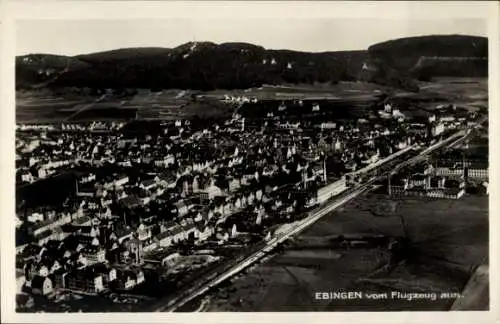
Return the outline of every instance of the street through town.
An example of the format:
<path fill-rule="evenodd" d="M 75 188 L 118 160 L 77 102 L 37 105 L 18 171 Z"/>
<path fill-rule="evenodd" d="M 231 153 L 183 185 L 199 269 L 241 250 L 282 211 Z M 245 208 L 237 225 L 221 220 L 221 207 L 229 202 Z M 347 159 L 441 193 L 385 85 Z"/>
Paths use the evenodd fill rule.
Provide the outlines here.
<path fill-rule="evenodd" d="M 470 132 L 461 130 L 423 150 L 417 155 L 405 161 L 402 161 L 389 170 L 382 173 L 371 178 L 366 182 L 348 190 L 344 193 L 327 202 L 323 207 L 311 212 L 307 218 L 297 222 L 285 233 L 281 233 L 267 241 L 265 246 L 237 263 L 226 271 L 203 283 L 186 290 L 177 297 L 156 308 L 155 311 L 162 312 L 172 312 L 197 297 L 204 294 L 212 288 L 235 275 L 261 259 L 272 251 L 280 244 L 284 242 L 291 237 L 301 232 L 324 216 L 364 193 L 373 189 L 373 184 L 399 169 L 418 163 L 431 153 L 453 141 L 460 139 L 464 139 L 470 135 Z M 385 163 L 394 163 L 393 159 Z M 386 164 L 380 164 L 379 169 Z"/>

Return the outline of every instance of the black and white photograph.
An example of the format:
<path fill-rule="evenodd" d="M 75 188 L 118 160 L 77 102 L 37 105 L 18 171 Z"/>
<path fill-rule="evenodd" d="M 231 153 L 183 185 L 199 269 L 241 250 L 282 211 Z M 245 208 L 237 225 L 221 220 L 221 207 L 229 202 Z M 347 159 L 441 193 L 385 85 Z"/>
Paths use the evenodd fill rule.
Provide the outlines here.
<path fill-rule="evenodd" d="M 10 157 L 15 163 L 12 212 L 3 210 L 2 216 L 13 219 L 15 289 L 15 312 L 19 314 L 42 313 L 345 312 L 490 311 L 490 184 L 489 24 L 487 16 L 436 18 L 423 15 L 352 17 L 283 17 L 277 12 L 263 16 L 196 16 L 80 19 L 23 18 L 14 20 L 15 85 L 15 147 Z"/>

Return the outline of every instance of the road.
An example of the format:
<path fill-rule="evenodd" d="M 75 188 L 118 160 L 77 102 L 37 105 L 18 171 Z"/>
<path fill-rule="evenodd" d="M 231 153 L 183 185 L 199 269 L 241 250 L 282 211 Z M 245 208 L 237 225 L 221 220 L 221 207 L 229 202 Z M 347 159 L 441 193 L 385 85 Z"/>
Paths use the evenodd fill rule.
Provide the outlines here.
<path fill-rule="evenodd" d="M 87 104 L 83 106 L 68 117 L 64 119 L 66 120 L 64 121 L 69 121 L 77 115 L 86 110 L 91 108 L 96 104 L 103 101 L 108 95 L 106 94 L 104 94 L 91 103 Z"/>
<path fill-rule="evenodd" d="M 302 220 L 295 223 L 288 232 L 279 234 L 268 241 L 265 246 L 236 264 L 226 271 L 222 273 L 198 287 L 194 287 L 185 291 L 175 298 L 169 301 L 167 304 L 156 309 L 156 311 L 167 312 L 172 312 L 197 297 L 204 294 L 212 288 L 235 275 L 256 262 L 268 254 L 280 244 L 284 242 L 291 237 L 301 232 L 324 216 L 362 194 L 372 189 L 375 182 L 384 178 L 390 173 L 407 166 L 420 162 L 429 154 L 454 140 L 467 136 L 468 132 L 462 130 L 422 151 L 417 155 L 406 161 L 400 163 L 390 170 L 374 177 L 343 194 L 326 203 L 326 205 L 317 210 L 310 212 L 309 216 Z"/>
<path fill-rule="evenodd" d="M 200 287 L 196 289 L 190 290 L 186 293 L 181 294 L 179 297 L 172 300 L 165 306 L 158 309 L 155 311 L 163 311 L 172 312 L 186 303 L 199 296 L 204 294 L 210 289 L 225 281 L 262 258 L 276 248 L 281 243 L 282 243 L 292 236 L 302 231 L 314 223 L 322 217 L 342 205 L 353 199 L 362 193 L 370 189 L 371 185 L 375 180 L 373 180 L 368 184 L 361 186 L 352 192 L 321 209 L 312 213 L 310 216 L 298 222 L 291 230 L 286 233 L 281 234 L 269 240 L 265 246 L 261 249 L 247 257 L 231 268 L 230 269 L 204 284 Z"/>

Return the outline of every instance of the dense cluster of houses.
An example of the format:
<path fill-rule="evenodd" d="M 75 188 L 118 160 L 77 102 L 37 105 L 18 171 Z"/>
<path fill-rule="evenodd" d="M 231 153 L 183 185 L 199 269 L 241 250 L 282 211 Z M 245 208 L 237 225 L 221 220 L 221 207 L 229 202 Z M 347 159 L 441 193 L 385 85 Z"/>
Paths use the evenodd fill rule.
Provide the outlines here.
<path fill-rule="evenodd" d="M 109 290 L 130 290 L 146 281 L 145 271 L 150 267 L 170 267 L 183 260 L 178 248 L 182 244 L 200 245 L 209 242 L 222 246 L 242 233 L 253 232 L 268 236 L 265 226 L 272 224 L 271 219 L 300 211 L 302 207 L 309 206 L 320 196 L 346 187 L 341 174 L 363 167 L 420 141 L 403 114 L 389 105 L 385 107 L 381 120 L 375 124 L 359 120 L 354 123 L 323 122 L 308 128 L 303 122 L 286 122 L 264 119 L 260 122 L 248 121 L 237 115 L 223 124 L 199 127 L 187 121 L 163 122 L 157 127 L 140 126 L 133 132 L 126 132 L 128 125 L 97 123 L 78 128 L 66 123 L 57 133 L 45 128 L 18 128 L 26 131 L 17 137 L 17 183 L 24 184 L 41 181 L 49 175 L 63 170 L 74 172 L 75 180 L 67 191 L 72 193 L 58 206 L 46 206 L 35 208 L 22 208 L 18 214 L 17 263 L 24 289 L 36 294 L 49 295 L 58 290 L 95 294 Z M 461 189 L 462 184 L 441 180 L 439 172 L 425 170 L 419 174 L 393 182 L 393 189 L 408 192 L 416 188 Z M 328 187 L 332 177 L 338 181 Z"/>

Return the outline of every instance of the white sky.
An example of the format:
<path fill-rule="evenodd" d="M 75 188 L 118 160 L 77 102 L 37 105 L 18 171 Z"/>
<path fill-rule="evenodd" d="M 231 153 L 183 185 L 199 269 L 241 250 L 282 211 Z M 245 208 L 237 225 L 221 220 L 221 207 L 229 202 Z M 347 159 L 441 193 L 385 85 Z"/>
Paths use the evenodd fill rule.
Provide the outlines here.
<path fill-rule="evenodd" d="M 366 19 L 324 18 L 318 19 L 296 18 L 292 19 L 248 18 L 231 19 L 226 18 L 208 19 L 171 18 L 154 20 L 136 19 L 106 20 L 101 19 L 69 20 L 52 19 L 38 20 L 16 20 L 16 55 L 32 53 L 47 53 L 71 55 L 128 47 L 174 47 L 189 41 L 211 41 L 217 43 L 232 41 L 247 42 L 273 49 L 288 49 L 308 51 L 327 51 L 364 49 L 375 43 L 396 38 L 434 34 L 458 34 L 487 36 L 487 21 L 478 19 L 436 19 L 422 20 L 400 19 Z"/>

